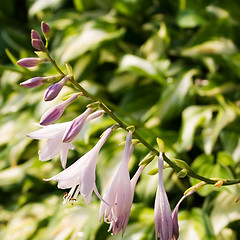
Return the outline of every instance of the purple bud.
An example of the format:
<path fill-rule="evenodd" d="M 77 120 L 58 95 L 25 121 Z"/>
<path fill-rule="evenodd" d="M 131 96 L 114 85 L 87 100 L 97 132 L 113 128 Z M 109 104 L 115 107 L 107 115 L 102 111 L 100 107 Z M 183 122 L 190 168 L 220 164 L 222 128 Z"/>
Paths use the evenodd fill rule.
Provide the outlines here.
<path fill-rule="evenodd" d="M 40 86 L 44 83 L 45 80 L 46 82 L 46 77 L 36 77 L 29 79 L 19 84 L 22 86 L 28 88 L 34 88 Z"/>
<path fill-rule="evenodd" d="M 36 30 L 32 30 L 31 33 L 31 39 L 33 39 L 42 40 L 40 35 Z"/>
<path fill-rule="evenodd" d="M 38 50 L 43 51 L 45 48 L 43 41 L 38 39 L 32 39 L 32 41 L 31 42 L 33 47 Z"/>
<path fill-rule="evenodd" d="M 41 29 L 44 36 L 47 41 L 50 39 L 50 28 L 48 24 L 43 21 L 42 21 L 41 25 Z"/>
<path fill-rule="evenodd" d="M 65 84 L 67 81 L 69 77 L 70 76 L 65 76 L 62 80 L 56 83 L 55 83 L 48 87 L 49 88 L 45 91 L 44 98 L 45 101 L 50 101 L 57 97 L 57 96 L 60 92 L 62 88 Z"/>
<path fill-rule="evenodd" d="M 24 58 L 17 61 L 17 64 L 20 66 L 28 68 L 29 67 L 34 67 L 43 62 L 47 60 L 45 59 L 44 59 L 29 57 L 31 58 Z"/>
<path fill-rule="evenodd" d="M 74 94 L 72 96 L 62 103 L 59 104 L 51 108 L 46 112 L 43 115 L 40 121 L 40 124 L 44 126 L 51 124 L 58 120 L 62 115 L 67 106 L 74 101 L 75 101 L 80 94 L 78 93 Z"/>
<path fill-rule="evenodd" d="M 72 121 L 71 125 L 67 128 L 63 136 L 62 141 L 62 142 L 67 143 L 73 141 L 81 130 L 87 118 L 91 113 L 94 110 L 89 108 L 86 111 Z"/>

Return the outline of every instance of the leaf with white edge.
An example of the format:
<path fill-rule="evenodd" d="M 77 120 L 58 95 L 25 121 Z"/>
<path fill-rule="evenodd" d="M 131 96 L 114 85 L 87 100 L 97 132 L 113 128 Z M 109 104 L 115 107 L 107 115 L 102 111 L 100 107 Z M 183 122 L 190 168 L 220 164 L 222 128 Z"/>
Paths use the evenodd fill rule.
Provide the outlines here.
<path fill-rule="evenodd" d="M 164 120 L 166 120 L 165 121 L 170 119 L 175 118 L 179 115 L 183 107 L 186 103 L 186 99 L 189 93 L 189 91 L 192 85 L 193 85 L 192 78 L 198 71 L 195 69 L 191 69 L 191 70 L 184 73 L 175 80 L 174 83 L 170 84 L 171 85 L 166 85 L 161 95 L 161 97 L 157 105 L 156 105 L 149 110 L 150 114 L 152 114 L 157 118 L 156 121 L 152 127 L 160 123 Z M 151 123 L 147 123 L 147 125 L 149 124 Z"/>
<path fill-rule="evenodd" d="M 240 204 L 235 202 L 237 198 L 237 195 L 234 195 L 228 192 L 222 192 L 222 193 L 218 195 L 213 204 L 213 208 L 210 215 L 210 218 L 213 228 L 215 234 L 218 235 L 223 229 L 225 227 L 230 223 L 234 221 L 240 220 Z"/>
<path fill-rule="evenodd" d="M 226 55 L 230 55 L 236 53 L 238 50 L 234 43 L 229 39 L 224 38 L 220 38 L 215 40 L 210 40 L 194 46 L 183 49 L 180 53 L 182 56 L 189 57 L 197 57 L 205 55 L 219 54 L 219 55 L 223 54 Z"/>

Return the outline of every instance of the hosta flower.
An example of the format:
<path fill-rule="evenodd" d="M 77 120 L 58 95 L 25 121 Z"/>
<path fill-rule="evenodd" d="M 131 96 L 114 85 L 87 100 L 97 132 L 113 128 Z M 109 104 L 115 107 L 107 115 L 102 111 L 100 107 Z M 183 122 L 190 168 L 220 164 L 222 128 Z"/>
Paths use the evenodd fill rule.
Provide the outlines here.
<path fill-rule="evenodd" d="M 179 232 L 178 219 L 178 213 L 179 207 L 182 201 L 187 197 L 197 191 L 195 190 L 197 189 L 194 189 L 190 191 L 181 198 L 175 207 L 172 213 L 172 220 L 173 226 L 172 224 L 173 228 L 172 235 L 172 240 L 177 240 L 179 236 Z"/>
<path fill-rule="evenodd" d="M 141 173 L 145 166 L 140 167 L 130 182 L 130 179 L 128 167 L 128 163 L 133 151 L 133 146 L 131 143 L 132 135 L 129 131 L 127 137 L 123 157 L 118 169 L 114 176 L 112 181 L 110 185 L 107 189 L 103 197 L 103 198 L 108 204 L 108 206 L 105 202 L 101 202 L 99 217 L 100 222 L 104 214 L 104 221 L 110 224 L 109 230 L 108 231 L 112 230 L 113 235 L 117 234 L 122 229 L 122 236 L 124 233 L 129 219 L 130 211 L 132 204 L 134 193 L 136 183 Z"/>
<path fill-rule="evenodd" d="M 100 199 L 101 198 L 96 187 L 95 180 L 95 170 L 99 151 L 108 138 L 112 132 L 113 128 L 109 127 L 104 133 L 101 138 L 98 142 L 92 149 L 73 164 L 69 167 L 50 179 L 45 179 L 46 181 L 53 180 L 58 181 L 58 188 L 62 189 L 66 189 L 71 188 L 69 194 L 66 194 L 64 198 L 66 203 L 66 199 L 73 203 L 79 193 L 81 194 L 87 204 L 89 204 L 91 200 L 93 190 Z"/>
<path fill-rule="evenodd" d="M 74 149 L 74 148 L 70 141 L 65 143 L 61 141 L 63 137 L 65 132 L 72 123 L 72 121 L 68 122 L 50 125 L 46 126 L 42 126 L 40 125 L 42 128 L 27 135 L 31 138 L 36 139 L 48 139 L 46 143 L 43 147 L 39 152 L 39 160 L 44 161 L 50 160 L 51 159 L 59 153 L 60 153 L 61 157 L 61 163 L 63 168 L 67 167 L 66 166 L 68 150 L 70 149 Z M 96 117 L 100 116 L 99 115 L 99 114 L 94 113 L 90 114 L 92 112 L 87 109 L 84 113 L 79 116 L 78 119 L 81 115 L 81 117 L 86 120 L 84 122 L 88 121 L 92 119 L 92 114 Z M 80 131 L 82 129 L 78 129 L 80 133 Z"/>
<path fill-rule="evenodd" d="M 154 211 L 155 222 L 156 240 L 159 238 L 162 240 L 171 240 L 172 238 L 172 218 L 170 206 L 163 182 L 163 156 L 161 152 L 158 159 L 158 176 L 159 180 L 157 192 L 155 200 L 155 204 Z"/>
<path fill-rule="evenodd" d="M 79 93 L 78 93 L 73 94 L 73 95 L 63 102 L 59 104 L 54 106 L 48 110 L 48 111 L 44 113 L 42 117 L 41 116 L 40 124 L 45 126 L 53 123 L 59 119 L 62 115 L 67 106 L 77 99 L 80 95 Z"/>

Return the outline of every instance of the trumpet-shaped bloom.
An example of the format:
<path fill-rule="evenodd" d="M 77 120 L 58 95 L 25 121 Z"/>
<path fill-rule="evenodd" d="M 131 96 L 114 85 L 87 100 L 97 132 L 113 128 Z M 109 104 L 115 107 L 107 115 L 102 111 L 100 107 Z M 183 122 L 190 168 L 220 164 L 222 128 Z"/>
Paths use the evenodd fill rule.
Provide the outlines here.
<path fill-rule="evenodd" d="M 99 217 L 100 222 L 105 214 L 104 221 L 110 224 L 109 231 L 112 229 L 113 235 L 117 234 L 122 228 L 122 236 L 124 233 L 129 219 L 130 211 L 132 204 L 134 193 L 136 183 L 144 167 L 140 167 L 130 182 L 130 179 L 128 167 L 128 163 L 133 151 L 133 145 L 131 144 L 132 134 L 128 133 L 125 146 L 123 157 L 118 169 L 114 176 L 112 181 L 110 185 L 107 189 L 103 197 L 103 198 L 108 204 L 108 206 L 105 202 L 101 202 Z"/>
<path fill-rule="evenodd" d="M 59 119 L 62 115 L 67 106 L 77 99 L 78 98 L 80 94 L 79 93 L 75 93 L 77 94 L 74 94 L 66 100 L 63 102 L 59 104 L 54 106 L 48 110 L 48 111 L 44 113 L 42 117 L 41 116 L 40 124 L 45 126 L 53 123 Z"/>
<path fill-rule="evenodd" d="M 171 210 L 167 195 L 164 187 L 163 180 L 163 156 L 161 152 L 158 159 L 158 174 L 159 180 L 157 192 L 155 202 L 154 213 L 155 219 L 155 223 L 156 239 L 160 238 L 162 240 L 168 240 L 172 239 L 172 219 Z"/>
<path fill-rule="evenodd" d="M 46 126 L 42 126 L 40 125 L 42 128 L 29 134 L 28 137 L 35 139 L 48 139 L 46 143 L 43 147 L 39 152 L 39 160 L 44 161 L 50 160 L 51 159 L 59 153 L 60 153 L 61 157 L 61 163 L 63 168 L 67 167 L 66 166 L 68 150 L 70 149 L 74 149 L 73 145 L 69 142 L 62 142 L 62 138 L 63 138 L 65 132 L 72 123 L 72 121 L 68 122 L 50 125 Z M 84 113 L 80 115 L 84 120 L 85 118 L 84 122 L 91 120 L 93 115 L 98 118 L 99 114 L 93 113 L 91 115 L 89 110 L 87 109 Z M 81 128 L 79 131 L 80 132 Z"/>
<path fill-rule="evenodd" d="M 72 165 L 55 176 L 49 179 L 45 179 L 46 181 L 53 180 L 58 181 L 58 188 L 62 189 L 66 189 L 71 188 L 70 192 L 64 196 L 64 204 L 66 200 L 73 202 L 76 198 L 79 193 L 81 194 L 87 204 L 89 204 L 91 200 L 93 190 L 99 198 L 102 199 L 96 187 L 95 180 L 95 170 L 99 151 L 110 135 L 114 129 L 110 126 L 104 133 L 101 138 L 95 146 L 87 153 L 79 159 Z"/>

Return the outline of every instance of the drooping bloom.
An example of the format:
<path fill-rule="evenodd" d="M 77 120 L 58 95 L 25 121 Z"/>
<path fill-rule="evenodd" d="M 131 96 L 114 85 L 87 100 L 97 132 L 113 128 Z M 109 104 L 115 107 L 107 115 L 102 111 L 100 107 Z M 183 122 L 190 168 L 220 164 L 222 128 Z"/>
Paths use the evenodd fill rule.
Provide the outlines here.
<path fill-rule="evenodd" d="M 44 96 L 44 100 L 46 101 L 50 101 L 56 98 L 60 92 L 64 85 L 65 85 L 69 78 L 68 74 L 67 76 L 63 77 L 64 78 L 60 81 L 51 85 L 52 86 L 49 86 L 45 92 Z"/>
<path fill-rule="evenodd" d="M 140 167 L 130 182 L 130 179 L 128 167 L 128 163 L 133 151 L 134 146 L 131 143 L 132 138 L 132 134 L 129 132 L 127 136 L 123 157 L 118 169 L 114 176 L 112 181 L 110 185 L 107 189 L 103 197 L 103 198 L 108 204 L 108 206 L 105 202 L 101 202 L 99 217 L 100 222 L 105 214 L 104 221 L 110 224 L 109 230 L 108 231 L 112 230 L 113 235 L 117 234 L 122 229 L 122 236 L 124 233 L 129 219 L 130 211 L 132 204 L 134 193 L 136 183 L 140 175 L 144 168 L 144 166 Z"/>
<path fill-rule="evenodd" d="M 154 211 L 155 222 L 156 240 L 159 238 L 162 240 L 168 240 L 172 239 L 172 219 L 171 210 L 167 195 L 164 187 L 163 180 L 163 156 L 161 152 L 158 159 L 158 176 L 159 180 L 157 192 L 155 200 L 155 204 Z"/>
<path fill-rule="evenodd" d="M 55 176 L 49 179 L 44 179 L 47 181 L 53 180 L 58 181 L 58 188 L 62 189 L 66 189 L 71 188 L 69 194 L 66 194 L 64 198 L 64 204 L 67 200 L 71 202 L 70 203 L 74 201 L 79 193 L 81 194 L 87 204 L 89 204 L 91 201 L 92 192 L 94 191 L 99 198 L 102 199 L 96 187 L 95 180 L 95 171 L 98 155 L 101 148 L 108 138 L 113 131 L 113 127 L 109 127 L 104 133 L 101 138 L 95 146 L 87 153 L 79 159 L 72 165 Z"/>
<path fill-rule="evenodd" d="M 41 116 L 40 124 L 44 126 L 51 124 L 58 120 L 62 115 L 67 106 L 77 99 L 80 95 L 80 93 L 76 93 L 63 102 L 59 104 L 54 106 L 48 110 L 48 111 L 44 113 L 42 117 Z"/>
<path fill-rule="evenodd" d="M 49 59 L 41 58 L 30 57 L 28 58 L 23 58 L 17 61 L 17 64 L 20 66 L 27 68 L 34 67 L 44 62 L 47 62 L 48 60 Z"/>
<path fill-rule="evenodd" d="M 40 125 L 42 128 L 29 134 L 28 137 L 35 139 L 48 139 L 46 143 L 43 147 L 39 152 L 39 160 L 44 161 L 50 160 L 51 159 L 59 153 L 60 153 L 61 157 L 61 163 L 63 168 L 67 167 L 66 166 L 68 150 L 70 149 L 74 149 L 73 145 L 69 142 L 63 143 L 62 140 L 64 134 L 68 127 L 71 125 L 72 121 L 68 122 L 50 125 L 46 126 L 42 126 Z M 96 117 L 100 116 L 94 113 L 90 114 L 90 111 L 86 111 L 82 114 L 80 116 L 86 120 L 84 121 L 89 121 L 89 119 L 92 119 L 92 114 L 95 114 Z"/>
<path fill-rule="evenodd" d="M 173 223 L 172 228 L 173 226 L 172 235 L 172 240 L 177 240 L 179 236 L 179 232 L 178 217 L 178 213 L 179 207 L 182 201 L 187 197 L 197 191 L 195 190 L 197 189 L 193 189 L 190 191 L 181 198 L 175 207 L 172 213 L 172 225 Z"/>

